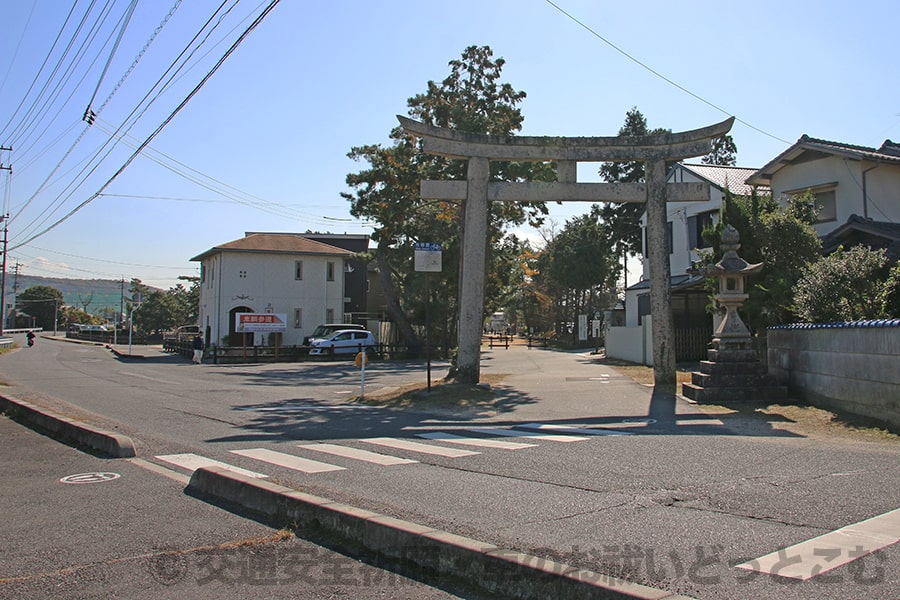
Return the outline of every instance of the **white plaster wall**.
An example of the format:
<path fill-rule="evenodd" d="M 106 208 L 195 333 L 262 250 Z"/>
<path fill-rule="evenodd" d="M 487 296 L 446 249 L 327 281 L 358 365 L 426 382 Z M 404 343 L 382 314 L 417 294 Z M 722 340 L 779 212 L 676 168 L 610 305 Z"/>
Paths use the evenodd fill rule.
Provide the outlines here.
<path fill-rule="evenodd" d="M 670 255 L 670 271 L 672 275 L 684 274 L 694 261 L 698 260 L 699 256 L 694 248 L 689 248 L 688 218 L 700 214 L 720 209 L 724 198 L 722 191 L 715 187 L 710 186 L 710 200 L 703 202 L 670 202 L 667 206 L 667 221 L 672 222 L 673 242 L 673 251 Z M 688 171 L 681 169 L 676 169 L 673 175 L 667 182 L 702 182 L 706 181 Z M 649 279 L 649 270 L 648 261 L 644 260 L 642 278 Z M 646 227 L 646 213 L 641 218 L 641 227 L 643 231 Z"/>
<path fill-rule="evenodd" d="M 649 366 L 653 366 L 652 323 L 651 316 L 647 316 L 641 326 L 631 327 L 611 327 L 607 330 L 605 343 L 606 355 L 611 358 L 615 358 Z"/>
<path fill-rule="evenodd" d="M 317 326 L 325 321 L 327 309 L 333 309 L 335 321 L 342 321 L 344 304 L 343 275 L 343 258 L 334 256 L 304 255 L 284 255 L 268 253 L 246 253 L 224 252 L 205 259 L 206 280 L 201 284 L 200 323 L 204 329 L 210 325 L 210 344 L 220 344 L 230 330 L 229 313 L 234 308 L 244 306 L 251 308 L 253 312 L 265 312 L 284 313 L 287 318 L 287 329 L 283 336 L 282 345 L 299 345 Z M 298 259 L 303 261 L 303 280 L 295 280 L 295 263 Z M 326 281 L 326 264 L 334 261 L 334 281 Z M 302 308 L 301 328 L 294 327 L 294 308 Z M 264 344 L 266 334 L 256 334 L 255 344 Z"/>
<path fill-rule="evenodd" d="M 688 218 L 696 215 L 720 209 L 724 198 L 723 192 L 717 188 L 710 186 L 710 200 L 705 202 L 671 203 L 667 204 L 667 221 L 672 222 L 673 240 L 673 251 L 670 255 L 670 275 L 683 275 L 694 261 L 698 261 L 700 257 L 696 249 L 689 247 Z M 639 294 L 648 293 L 647 289 L 626 292 L 626 327 L 638 327 L 638 313 L 637 298 Z M 676 169 L 669 182 L 700 182 L 704 181 L 692 173 L 682 169 Z M 647 281 L 650 277 L 648 260 L 642 259 L 642 270 L 641 279 Z M 646 213 L 641 218 L 642 238 L 647 237 L 642 233 L 646 226 Z M 718 216 L 713 216 L 714 222 L 718 222 Z"/>
<path fill-rule="evenodd" d="M 779 199 L 787 193 L 836 182 L 836 220 L 818 224 L 813 227 L 821 237 L 845 223 L 852 214 L 864 216 L 862 188 L 863 171 L 875 163 L 864 163 L 835 156 L 818 160 L 801 163 L 778 170 L 772 177 L 772 190 L 774 198 Z M 900 218 L 900 167 L 889 165 L 881 165 L 866 174 L 867 194 L 869 198 L 868 216 L 874 220 L 897 222 Z"/>

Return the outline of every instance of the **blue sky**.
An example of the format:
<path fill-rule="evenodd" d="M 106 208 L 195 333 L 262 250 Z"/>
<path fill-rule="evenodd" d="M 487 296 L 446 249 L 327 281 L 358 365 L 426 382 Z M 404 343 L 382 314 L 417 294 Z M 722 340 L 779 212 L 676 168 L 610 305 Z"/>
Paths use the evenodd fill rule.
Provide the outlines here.
<path fill-rule="evenodd" d="M 770 0 L 728 3 L 707 1 L 629 3 L 579 0 L 331 1 L 282 0 L 135 159 L 116 176 L 137 147 L 169 118 L 268 2 L 226 0 L 229 13 L 161 94 L 153 87 L 222 2 L 197 0 L 182 3 L 144 51 L 176 0 L 144 0 L 138 4 L 113 55 L 112 49 L 130 2 L 112 0 L 108 20 L 101 22 L 95 6 L 77 36 L 75 32 L 90 3 L 78 0 L 65 27 L 72 3 L 59 0 L 5 0 L 0 32 L 0 145 L 14 149 L 0 152 L 0 161 L 14 172 L 0 171 L 5 212 L 9 212 L 9 270 L 18 262 L 21 273 L 58 277 L 132 279 L 166 289 L 198 268 L 189 258 L 250 231 L 368 233 L 371 227 L 349 217 L 344 176 L 365 167 L 346 158 L 351 146 L 386 142 L 398 114 L 406 114 L 406 100 L 450 73 L 447 64 L 470 45 L 487 45 L 506 60 L 502 78 L 525 93 L 523 135 L 615 136 L 629 109 L 636 105 L 652 126 L 685 131 L 737 116 L 733 132 L 740 166 L 760 167 L 803 135 L 878 147 L 886 138 L 900 139 L 900 64 L 896 42 L 900 3 L 890 0 L 858 2 Z M 572 204 L 551 207 L 558 225 L 589 207 Z M 596 181 L 596 165 L 580 166 L 579 180 Z M 90 128 L 81 119 L 88 104 L 99 114 Z M 116 143 L 116 130 L 125 123 L 128 138 Z M 97 37 L 85 42 L 97 22 Z"/>

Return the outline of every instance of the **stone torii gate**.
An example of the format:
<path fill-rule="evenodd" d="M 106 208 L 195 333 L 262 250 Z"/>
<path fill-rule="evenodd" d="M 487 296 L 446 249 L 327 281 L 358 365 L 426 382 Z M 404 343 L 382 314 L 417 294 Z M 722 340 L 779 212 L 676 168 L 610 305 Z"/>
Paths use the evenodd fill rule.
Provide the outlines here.
<path fill-rule="evenodd" d="M 566 137 L 496 136 L 456 131 L 432 126 L 398 115 L 401 126 L 408 132 L 422 138 L 424 152 L 467 161 L 467 180 L 421 181 L 420 192 L 423 199 L 464 201 L 457 367 L 460 382 L 478 383 L 480 375 L 480 349 L 483 320 L 486 246 L 489 201 L 534 201 L 627 202 L 646 203 L 648 256 L 651 281 L 650 292 L 653 340 L 654 378 L 657 389 L 674 392 L 676 383 L 673 318 L 670 301 L 671 289 L 669 256 L 667 238 L 667 201 L 707 201 L 710 197 L 708 183 L 666 183 L 666 162 L 708 154 L 711 141 L 727 133 L 733 125 L 733 117 L 714 125 L 686 132 L 660 134 L 641 137 Z M 505 161 L 556 161 L 558 165 L 558 182 L 488 182 L 490 160 Z M 644 161 L 646 183 L 577 183 L 577 162 L 627 162 Z"/>

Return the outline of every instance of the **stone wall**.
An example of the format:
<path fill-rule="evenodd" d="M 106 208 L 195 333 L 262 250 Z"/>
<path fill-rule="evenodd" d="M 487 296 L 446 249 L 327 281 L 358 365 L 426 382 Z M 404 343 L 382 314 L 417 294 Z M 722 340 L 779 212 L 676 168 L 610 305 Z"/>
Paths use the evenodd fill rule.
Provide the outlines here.
<path fill-rule="evenodd" d="M 788 386 L 791 395 L 815 405 L 878 420 L 896 431 L 900 431 L 900 319 L 883 321 L 859 321 L 855 322 L 811 325 L 807 324 L 779 326 L 768 330 L 768 359 L 769 373 L 775 376 L 779 382 Z"/>

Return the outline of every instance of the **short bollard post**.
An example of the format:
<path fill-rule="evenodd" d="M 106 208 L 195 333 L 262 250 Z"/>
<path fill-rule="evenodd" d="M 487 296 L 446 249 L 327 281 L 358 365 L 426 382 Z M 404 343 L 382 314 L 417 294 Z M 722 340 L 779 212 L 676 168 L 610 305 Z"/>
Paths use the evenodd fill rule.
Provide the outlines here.
<path fill-rule="evenodd" d="M 355 356 L 355 362 L 356 366 L 360 369 L 361 373 L 361 387 L 360 398 L 364 400 L 365 392 L 365 368 L 368 362 L 368 355 L 364 348 Z"/>

